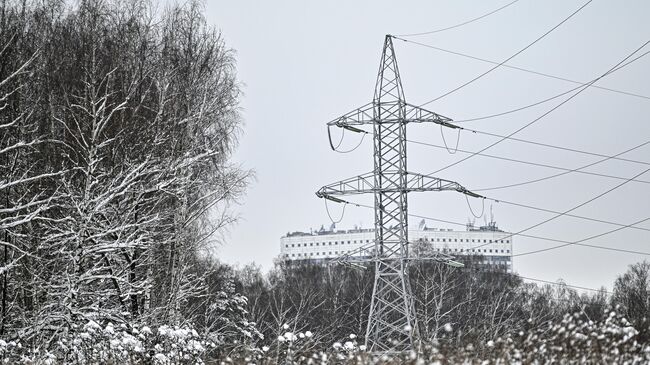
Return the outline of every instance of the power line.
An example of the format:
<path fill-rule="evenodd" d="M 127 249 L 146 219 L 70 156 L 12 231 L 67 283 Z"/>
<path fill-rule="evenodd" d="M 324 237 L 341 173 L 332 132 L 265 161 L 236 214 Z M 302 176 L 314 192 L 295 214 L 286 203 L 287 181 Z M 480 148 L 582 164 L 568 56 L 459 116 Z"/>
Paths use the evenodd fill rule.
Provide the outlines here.
<path fill-rule="evenodd" d="M 650 256 L 650 252 L 636 251 L 589 244 L 581 243 L 586 241 L 586 239 L 580 240 L 581 242 L 570 241 L 545 237 L 521 233 L 509 233 L 508 237 L 517 236 L 545 241 L 561 243 L 569 243 L 578 246 L 625 253 L 647 256 Z M 411 217 L 429 220 L 442 223 L 459 226 L 466 227 L 466 224 L 417 214 L 409 213 L 408 216 Z M 373 209 L 373 207 L 363 204 L 347 201 L 343 201 L 344 203 L 366 208 Z M 614 230 L 599 234 L 599 237 L 613 232 Z M 626 228 L 640 228 L 630 225 L 625 225 Z M 602 221 L 604 223 L 608 223 L 616 225 L 621 225 L 617 223 Z M 479 248 L 485 246 L 485 245 L 474 246 L 473 249 Z M 593 239 L 597 237 L 593 237 L 588 239 Z"/>
<path fill-rule="evenodd" d="M 646 231 L 650 231 L 650 229 L 642 227 L 630 226 L 619 223 L 588 217 L 578 215 L 570 214 L 564 214 L 565 216 L 594 222 L 601 223 L 640 230 Z M 519 203 L 498 199 L 486 197 L 485 200 L 489 200 L 494 202 L 499 203 L 530 209 L 554 214 L 561 214 L 562 212 L 547 209 Z"/>
<path fill-rule="evenodd" d="M 623 227 L 616 228 L 616 229 L 599 234 L 588 237 L 584 239 L 555 246 L 542 249 L 529 251 L 512 255 L 515 257 L 529 255 L 553 250 L 565 247 L 579 243 L 606 235 L 632 226 L 638 224 L 648 221 L 650 218 L 645 218 L 643 219 Z"/>
<path fill-rule="evenodd" d="M 425 103 L 420 105 L 421 107 L 427 105 L 451 94 L 463 88 L 485 76 L 498 68 L 526 50 L 531 47 L 570 19 L 592 2 L 592 0 L 588 0 L 588 1 L 575 11 L 556 25 L 529 44 L 490 69 L 477 76 L 472 79 L 449 91 Z M 398 38 L 402 40 L 404 39 Z"/>
<path fill-rule="evenodd" d="M 500 138 L 506 138 L 512 141 L 528 144 L 580 154 L 598 157 L 602 157 L 606 159 L 632 163 L 650 166 L 650 162 L 643 161 L 624 158 L 621 157 L 572 148 L 539 142 L 511 137 L 483 131 L 460 127 L 459 130 Z M 469 154 L 475 154 L 479 156 L 526 164 L 563 170 L 574 170 L 551 165 L 538 163 L 505 157 L 481 153 L 458 149 L 458 152 Z M 447 149 L 447 147 L 430 143 L 407 139 L 407 142 L 443 149 Z M 617 176 L 590 172 L 578 171 L 575 168 L 576 172 L 591 175 L 605 177 L 620 179 L 625 179 Z M 647 143 L 642 144 L 632 149 L 640 148 Z M 360 130 L 360 133 L 368 134 L 369 132 Z M 646 183 L 647 181 L 634 180 L 637 182 L 642 182 Z"/>
<path fill-rule="evenodd" d="M 516 134 L 540 120 L 549 114 L 574 98 L 584 91 L 595 82 L 611 73 L 613 69 L 619 66 L 647 45 L 650 41 L 649 39 L 642 45 L 605 73 L 598 78 L 594 80 L 589 84 L 584 86 L 579 90 L 566 99 L 561 102 L 530 122 L 519 128 L 508 135 L 493 143 L 470 155 L 453 163 L 448 165 L 433 172 L 430 174 L 435 174 L 465 161 L 475 156 L 500 143 Z"/>
<path fill-rule="evenodd" d="M 573 285 L 562 282 L 555 282 L 542 279 L 534 278 L 523 276 L 519 274 L 514 273 L 510 273 L 494 270 L 496 271 L 480 271 L 483 272 L 487 272 L 500 275 L 517 277 L 521 279 L 527 280 L 549 284 L 558 286 L 562 286 L 591 291 L 598 292 L 603 292 L 607 294 L 612 295 L 613 293 L 606 290 L 601 289 L 597 289 L 580 286 Z M 465 268 L 465 270 L 472 270 L 469 268 Z M 578 297 L 578 301 L 582 302 Z"/>
<path fill-rule="evenodd" d="M 607 155 L 583 150 L 555 145 L 534 141 L 508 136 L 498 134 L 474 129 L 464 128 L 462 130 L 474 133 L 493 137 L 498 138 L 507 139 L 511 141 L 522 142 L 520 143 L 530 144 L 542 147 L 561 150 L 575 153 L 599 157 L 612 157 Z M 650 166 L 650 162 L 643 161 L 624 158 L 617 157 L 611 159 L 613 160 L 622 161 Z"/>
<path fill-rule="evenodd" d="M 543 283 L 558 286 L 590 291 L 597 292 L 601 292 L 609 295 L 613 295 L 613 293 L 608 291 L 604 288 L 598 289 L 568 284 L 562 280 L 561 282 L 555 282 L 547 280 L 523 276 L 517 273 L 511 273 L 498 270 L 477 270 L 473 268 L 465 267 L 459 269 L 475 273 L 490 274 L 494 274 L 521 279 L 523 281 L 531 281 Z M 576 300 L 575 301 L 564 298 L 550 298 L 551 301 L 561 301 L 566 303 L 575 304 L 574 302 L 578 302 L 582 305 L 595 305 L 595 303 L 585 303 L 579 296 L 571 298 Z"/>
<path fill-rule="evenodd" d="M 561 217 L 606 195 L 628 183 L 633 179 L 638 177 L 644 174 L 650 170 L 650 168 L 637 174 L 633 177 L 609 189 L 604 192 L 599 194 L 594 197 L 587 200 L 563 212 L 559 212 L 554 216 L 526 228 L 515 233 L 511 233 L 504 237 L 505 238 L 511 237 L 522 233 L 538 227 L 549 222 Z M 484 244 L 474 247 L 475 248 L 483 247 L 488 244 Z M 609 233 L 614 232 L 619 229 L 608 232 Z"/>
<path fill-rule="evenodd" d="M 328 124 L 327 128 L 329 143 L 332 150 L 338 153 L 345 154 L 353 152 L 361 146 L 368 132 L 364 131 L 360 129 L 357 131 L 363 133 L 362 137 L 357 144 L 353 147 L 347 150 L 339 150 L 344 138 L 345 134 L 345 128 L 342 129 L 341 137 L 337 145 L 335 147 L 332 141 L 330 126 Z"/>
<path fill-rule="evenodd" d="M 570 244 L 578 246 L 617 252 L 647 256 L 650 256 L 650 252 L 639 251 L 622 249 L 590 244 L 585 244 L 586 239 L 580 240 L 581 242 L 570 241 L 545 237 L 521 233 L 513 233 L 506 237 L 518 236 L 522 237 L 566 244 Z M 462 223 L 439 219 L 431 217 L 415 214 L 410 214 L 408 215 L 417 218 L 426 219 L 443 223 L 466 227 L 465 226 L 467 225 Z M 612 230 L 598 235 L 601 236 L 614 232 Z M 482 247 L 490 243 L 472 247 L 474 249 Z M 633 228 L 630 224 L 628 228 Z M 593 239 L 597 237 L 592 237 L 588 239 Z"/>
<path fill-rule="evenodd" d="M 603 160 L 575 169 L 570 169 L 546 164 L 542 164 L 499 156 L 484 154 L 477 154 L 481 156 L 530 165 L 558 169 L 566 171 L 565 173 L 548 176 L 544 178 L 533 180 L 535 182 L 548 179 L 571 172 L 576 172 L 591 175 L 627 181 L 630 179 L 622 177 L 582 171 L 579 170 L 608 159 L 617 159 L 616 156 L 637 149 L 650 143 L 649 141 L 612 156 L 608 156 Z M 563 213 L 557 211 L 521 203 L 514 202 L 496 198 L 487 197 L 483 197 L 484 200 L 488 200 L 499 203 L 555 214 Z M 646 228 L 626 225 L 610 221 L 567 213 L 565 216 L 594 222 L 601 223 L 645 231 L 650 231 L 650 229 Z M 407 139 L 407 142 L 444 149 L 447 147 L 429 143 Z M 650 183 L 650 181 L 645 180 L 631 179 L 630 182 L 646 183 Z M 508 185 L 499 188 L 510 187 L 516 185 L 523 185 L 530 182 Z M 498 188 L 489 188 L 491 189 L 472 189 L 472 191 L 494 190 Z M 471 153 L 473 152 L 457 149 L 458 152 L 465 153 Z M 542 237 L 528 236 L 529 238 L 546 239 Z M 558 242 L 566 243 L 570 241 L 552 240 Z M 366 130 L 361 133 L 370 134 Z M 462 223 L 455 223 L 459 225 L 464 226 Z"/>
<path fill-rule="evenodd" d="M 478 17 L 469 20 L 455 25 L 431 31 L 426 32 L 406 34 L 401 34 L 397 36 L 407 37 L 414 36 L 418 36 L 432 34 L 460 27 L 466 25 L 484 18 L 506 8 L 520 0 L 515 0 L 511 2 L 496 9 Z"/>
<path fill-rule="evenodd" d="M 485 59 L 467 54 L 449 50 L 435 46 L 422 43 L 415 41 L 398 38 L 403 41 L 447 53 L 487 63 L 498 65 L 500 62 Z M 507 114 L 545 103 L 568 93 L 576 89 L 572 89 L 524 107 L 505 112 L 483 117 L 472 118 L 468 118 L 456 121 L 454 123 L 466 122 L 491 118 Z M 577 84 L 582 86 L 587 84 L 590 82 L 582 82 L 563 77 L 506 64 L 500 66 L 512 69 L 549 78 Z M 650 96 L 605 87 L 596 85 L 591 86 L 595 88 L 625 95 L 646 99 L 650 99 Z M 616 71 L 632 63 L 646 55 L 648 51 L 616 69 Z"/>
<path fill-rule="evenodd" d="M 570 287 L 572 288 L 590 291 L 599 292 L 603 292 L 610 295 L 613 295 L 613 293 L 606 290 L 601 289 L 597 289 L 579 286 L 568 284 L 563 282 L 561 283 L 549 281 L 541 279 L 526 277 L 517 274 L 514 276 L 517 276 L 523 279 L 533 281 L 540 282 L 553 285 Z"/>
<path fill-rule="evenodd" d="M 628 180 L 623 177 L 586 171 L 582 171 L 582 170 L 609 160 L 615 159 L 619 156 L 650 144 L 650 140 L 612 156 L 608 156 L 604 158 L 594 162 L 577 168 L 571 169 L 558 166 L 527 161 L 495 155 L 478 153 L 477 156 L 486 157 L 506 161 L 519 163 L 527 165 L 554 169 L 564 171 L 564 172 L 519 183 L 487 188 L 472 189 L 473 192 L 495 190 L 520 186 L 547 180 L 574 172 L 589 175 L 621 180 Z M 407 139 L 407 142 L 432 147 L 443 149 L 447 147 L 435 144 L 412 140 Z M 467 154 L 471 154 L 474 152 L 456 148 L 455 151 Z M 636 180 L 635 178 L 634 182 L 650 184 L 650 181 L 644 180 Z"/>

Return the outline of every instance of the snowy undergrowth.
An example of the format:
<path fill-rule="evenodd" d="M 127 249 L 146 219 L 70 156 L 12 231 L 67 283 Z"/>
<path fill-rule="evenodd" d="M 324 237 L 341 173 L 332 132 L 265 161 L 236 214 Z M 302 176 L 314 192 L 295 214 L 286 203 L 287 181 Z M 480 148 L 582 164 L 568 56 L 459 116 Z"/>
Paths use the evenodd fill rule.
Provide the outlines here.
<path fill-rule="evenodd" d="M 316 335 L 309 331 L 295 333 L 287 331 L 260 348 L 251 347 L 246 351 L 219 358 L 211 357 L 218 353 L 218 345 L 201 336 L 193 328 L 161 326 L 155 329 L 144 326 L 137 328 L 108 324 L 103 326 L 91 321 L 58 342 L 47 351 L 37 347 L 29 347 L 17 341 L 8 342 L 0 340 L 0 353 L 4 363 L 13 364 L 248 364 L 270 365 L 275 364 L 342 364 L 349 365 L 372 364 L 412 364 L 416 365 L 460 363 L 469 364 L 545 364 L 549 363 L 570 364 L 595 363 L 650 363 L 650 346 L 637 342 L 638 331 L 622 316 L 612 312 L 596 322 L 581 314 L 565 315 L 562 320 L 537 324 L 530 323 L 530 329 L 481 343 L 460 346 L 442 343 L 424 345 L 422 356 L 411 353 L 395 356 L 378 356 L 369 354 L 357 336 L 351 335 L 328 346 L 317 342 Z M 452 332 L 453 327 L 445 325 L 445 331 Z"/>
<path fill-rule="evenodd" d="M 289 334 L 282 335 L 275 351 L 264 348 L 267 352 L 262 357 L 250 358 L 243 362 L 230 359 L 224 363 L 242 364 L 246 363 L 265 364 L 344 364 L 349 365 L 372 364 L 411 364 L 415 365 L 434 364 L 552 364 L 617 363 L 650 363 L 650 346 L 637 342 L 638 332 L 625 318 L 611 311 L 598 321 L 589 320 L 583 313 L 567 314 L 561 321 L 540 323 L 530 323 L 530 329 L 481 343 L 459 346 L 449 343 L 434 343 L 423 346 L 423 355 L 417 356 L 414 352 L 396 356 L 383 355 L 379 356 L 369 354 L 363 345 L 358 343 L 355 335 L 334 343 L 330 348 L 318 352 L 300 351 L 307 346 L 303 343 L 311 341 L 311 337 Z M 445 325 L 445 332 L 453 332 L 452 325 Z"/>
<path fill-rule="evenodd" d="M 207 358 L 208 352 L 217 347 L 214 343 L 202 337 L 193 329 L 189 327 L 177 327 L 161 326 L 155 329 L 146 326 L 129 328 L 125 325 L 116 326 L 111 323 L 101 326 L 93 321 L 89 321 L 80 328 L 61 338 L 47 350 L 42 345 L 29 346 L 18 341 L 12 341 L 8 342 L 0 340 L 0 354 L 4 363 L 11 364 L 144 364 L 204 364 L 203 359 Z"/>

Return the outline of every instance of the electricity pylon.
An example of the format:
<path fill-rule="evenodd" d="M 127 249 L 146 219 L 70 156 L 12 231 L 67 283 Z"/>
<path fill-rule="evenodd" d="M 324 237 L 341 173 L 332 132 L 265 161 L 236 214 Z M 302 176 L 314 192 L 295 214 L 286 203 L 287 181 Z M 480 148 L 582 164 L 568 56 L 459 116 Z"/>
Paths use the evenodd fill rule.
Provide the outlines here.
<path fill-rule="evenodd" d="M 457 128 L 450 119 L 406 102 L 402 87 L 391 36 L 387 35 L 385 39 L 373 101 L 328 123 L 328 128 L 334 126 L 354 132 L 368 133 L 357 126 L 366 125 L 372 126 L 374 149 L 374 171 L 322 187 L 315 195 L 336 202 L 346 202 L 336 196 L 370 193 L 374 194 L 375 240 L 372 248 L 360 249 L 360 256 L 350 253 L 338 260 L 350 262 L 373 262 L 375 267 L 374 283 L 365 339 L 367 350 L 377 353 L 402 352 L 418 348 L 419 332 L 409 278 L 408 223 L 407 196 L 408 192 L 453 190 L 472 196 L 478 196 L 457 183 L 425 175 L 412 173 L 407 170 L 406 137 L 406 124 L 411 123 L 434 123 L 451 128 Z M 427 258 L 462 267 L 448 255 L 442 254 Z"/>

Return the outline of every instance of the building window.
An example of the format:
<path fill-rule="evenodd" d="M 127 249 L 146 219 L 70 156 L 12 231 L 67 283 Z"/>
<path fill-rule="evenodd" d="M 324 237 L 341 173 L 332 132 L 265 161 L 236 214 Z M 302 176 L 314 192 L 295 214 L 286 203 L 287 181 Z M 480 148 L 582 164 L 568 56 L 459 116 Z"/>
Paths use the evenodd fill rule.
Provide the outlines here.
<path fill-rule="evenodd" d="M 355 244 L 358 242 L 355 240 L 352 242 Z"/>
<path fill-rule="evenodd" d="M 504 243 L 504 241 L 502 240 L 500 240 L 500 243 Z"/>
<path fill-rule="evenodd" d="M 506 243 L 510 243 L 510 241 L 508 240 L 506 240 Z"/>
<path fill-rule="evenodd" d="M 295 247 L 294 243 L 293 245 L 292 243 L 291 247 Z"/>
<path fill-rule="evenodd" d="M 332 242 L 330 240 L 329 245 L 332 245 Z"/>
<path fill-rule="evenodd" d="M 492 253 L 492 249 L 490 249 L 489 252 Z"/>
<path fill-rule="evenodd" d="M 486 240 L 484 238 L 483 243 L 486 243 Z"/>
<path fill-rule="evenodd" d="M 443 237 L 442 242 L 446 242 L 446 239 L 444 238 Z"/>
<path fill-rule="evenodd" d="M 461 244 L 463 241 L 462 237 L 460 240 Z"/>
<path fill-rule="evenodd" d="M 295 257 L 295 254 L 291 254 L 292 257 Z"/>
<path fill-rule="evenodd" d="M 308 244 L 310 245 L 310 247 L 314 245 L 312 243 Z"/>
<path fill-rule="evenodd" d="M 473 243 L 476 241 L 473 239 L 470 241 Z"/>
<path fill-rule="evenodd" d="M 454 239 L 454 242 L 458 242 L 458 240 L 456 239 Z"/>
<path fill-rule="evenodd" d="M 346 242 L 349 244 L 352 242 L 350 241 Z"/>
<path fill-rule="evenodd" d="M 510 252 L 509 248 L 508 250 L 506 250 L 507 253 L 511 253 Z"/>
<path fill-rule="evenodd" d="M 489 240 L 489 243 L 492 243 L 492 240 Z"/>

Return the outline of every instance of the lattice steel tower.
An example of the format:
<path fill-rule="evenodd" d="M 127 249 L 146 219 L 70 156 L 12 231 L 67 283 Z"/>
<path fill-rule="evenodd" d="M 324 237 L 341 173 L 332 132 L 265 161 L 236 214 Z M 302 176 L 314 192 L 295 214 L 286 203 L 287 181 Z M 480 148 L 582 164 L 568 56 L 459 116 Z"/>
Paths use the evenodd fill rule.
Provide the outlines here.
<path fill-rule="evenodd" d="M 387 35 L 385 39 L 373 101 L 328 123 L 328 128 L 334 126 L 355 132 L 368 133 L 357 126 L 372 125 L 374 148 L 374 171 L 365 174 L 325 186 L 317 192 L 317 196 L 337 202 L 346 202 L 335 196 L 369 193 L 374 194 L 375 230 L 375 241 L 370 249 L 366 249 L 364 258 L 349 254 L 343 257 L 342 261 L 373 262 L 375 267 L 374 285 L 365 338 L 367 349 L 372 352 L 401 352 L 417 348 L 419 343 L 419 332 L 409 278 L 408 264 L 413 257 L 409 257 L 407 193 L 414 191 L 430 191 L 453 190 L 472 196 L 477 196 L 455 182 L 440 179 L 430 176 L 412 173 L 407 170 L 406 124 L 430 122 L 451 128 L 459 128 L 450 123 L 450 119 L 410 104 L 405 101 L 391 36 Z M 451 256 L 443 254 L 427 258 L 463 266 L 451 260 Z"/>

